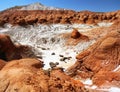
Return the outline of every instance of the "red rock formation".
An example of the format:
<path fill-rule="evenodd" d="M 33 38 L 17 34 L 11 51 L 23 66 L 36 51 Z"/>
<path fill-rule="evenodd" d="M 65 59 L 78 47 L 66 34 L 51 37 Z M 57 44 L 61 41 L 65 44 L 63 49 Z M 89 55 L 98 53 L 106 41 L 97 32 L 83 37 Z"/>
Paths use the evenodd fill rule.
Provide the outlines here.
<path fill-rule="evenodd" d="M 45 72 L 42 68 L 43 64 L 41 61 L 34 59 L 22 59 L 20 60 L 16 60 L 8 62 L 0 72 L 0 92 L 8 91 L 11 92 L 15 91 L 26 92 L 74 92 L 87 92 L 85 88 L 84 90 L 83 84 L 79 81 L 74 80 L 70 77 L 65 74 L 64 73 L 63 71 L 59 69 L 55 69 L 50 72 L 50 75 Z"/>
<path fill-rule="evenodd" d="M 71 34 L 71 38 L 76 39 L 80 37 L 81 35 L 78 31 L 77 29 L 73 29 L 72 33 Z"/>
<path fill-rule="evenodd" d="M 35 59 L 21 59 L 23 60 L 18 60 L 9 62 L 0 72 L 0 92 L 8 91 L 11 92 L 15 91 L 26 92 L 30 92 L 28 91 L 33 92 L 31 91 L 38 92 L 49 92 L 48 89 L 48 84 L 47 79 L 48 81 L 48 76 L 44 74 L 44 71 L 39 69 L 43 66 L 42 62 L 39 61 Z"/>
<path fill-rule="evenodd" d="M 0 34 L 0 59 L 7 61 L 18 59 L 24 58 L 28 58 L 28 57 L 32 58 L 36 58 L 36 57 L 33 51 L 32 52 L 32 47 L 20 45 L 13 44 L 13 43 L 8 35 L 2 34 Z"/>
<path fill-rule="evenodd" d="M 16 47 L 12 42 L 9 36 L 4 34 L 0 34 L 0 58 L 6 61 L 12 60 L 15 59 L 20 59 L 21 58 L 20 54 L 17 49 Z"/>
<path fill-rule="evenodd" d="M 81 89 L 81 87 L 85 86 L 79 81 L 72 79 L 71 77 L 64 74 L 63 71 L 62 71 L 59 69 L 55 70 L 53 70 L 50 74 L 50 78 L 49 82 L 50 92 L 81 92 L 86 89 Z"/>
<path fill-rule="evenodd" d="M 72 29 L 74 30 L 70 33 L 67 33 L 61 34 L 62 38 L 64 38 L 66 40 L 65 45 L 69 46 L 67 45 L 73 45 L 74 46 L 81 42 L 89 41 L 89 37 L 85 35 L 80 33 L 77 29 Z"/>
<path fill-rule="evenodd" d="M 77 75 L 81 75 L 80 76 L 85 78 L 87 77 L 91 78 L 92 77 L 94 81 L 94 83 L 98 84 L 99 85 L 103 85 L 101 84 L 107 81 L 120 80 L 120 76 L 119 73 L 114 73 L 110 72 L 112 71 L 117 67 L 119 66 L 120 62 L 120 33 L 116 31 L 114 32 L 112 32 L 108 34 L 104 37 L 99 40 L 89 48 L 76 56 L 77 60 L 76 64 L 72 66 L 69 70 L 69 72 L 73 73 L 74 76 L 74 71 Z M 107 77 L 109 74 L 113 74 L 111 76 Z M 103 75 L 104 74 L 106 75 Z M 100 77 L 101 76 L 103 77 Z M 105 78 L 106 77 L 108 78 Z"/>
<path fill-rule="evenodd" d="M 97 86 L 104 85 L 108 85 L 106 84 L 113 85 L 120 87 L 119 82 L 120 84 L 120 71 L 100 71 L 96 74 L 95 74 L 93 78 L 91 79 L 93 79 L 93 83 L 99 85 Z M 112 83 L 113 82 L 115 83 Z"/>
<path fill-rule="evenodd" d="M 98 13 L 86 11 L 77 12 L 69 10 L 33 10 L 29 11 L 23 10 L 9 10 L 1 12 L 0 13 L 0 26 L 2 26 L 6 23 L 9 23 L 15 25 L 20 25 L 24 26 L 27 25 L 31 24 L 30 25 L 38 23 L 43 24 L 60 23 L 64 24 L 69 23 L 69 24 L 78 23 L 95 24 L 97 24 L 99 22 L 104 22 L 102 21 L 109 22 L 114 22 L 119 20 L 120 18 L 120 11 L 111 12 L 105 13 Z"/>

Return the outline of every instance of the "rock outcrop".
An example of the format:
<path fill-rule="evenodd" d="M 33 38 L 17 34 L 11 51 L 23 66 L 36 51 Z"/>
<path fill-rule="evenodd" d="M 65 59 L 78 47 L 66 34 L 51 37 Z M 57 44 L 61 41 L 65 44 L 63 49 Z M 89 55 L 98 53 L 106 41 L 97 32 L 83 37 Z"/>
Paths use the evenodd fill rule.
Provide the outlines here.
<path fill-rule="evenodd" d="M 20 60 L 16 60 L 8 62 L 0 72 L 0 92 L 8 91 L 11 92 L 17 91 L 22 92 L 74 92 L 86 92 L 86 89 L 82 86 L 85 86 L 79 81 L 77 81 L 73 79 L 69 76 L 66 75 L 62 70 L 58 68 L 51 71 L 47 73 L 48 72 L 42 69 L 44 63 L 36 59 L 22 59 Z"/>
<path fill-rule="evenodd" d="M 39 69 L 43 66 L 42 62 L 39 61 L 35 59 L 21 59 L 23 60 L 18 60 L 12 61 L 7 64 L 6 65 L 0 72 L 0 92 L 8 91 L 11 92 L 17 91 L 22 92 L 41 92 L 39 91 L 45 92 L 49 92 L 48 90 L 48 86 L 47 79 L 48 81 L 48 76 L 44 74 L 43 70 L 41 70 Z"/>
<path fill-rule="evenodd" d="M 77 29 L 73 29 L 72 33 L 71 34 L 71 38 L 76 39 L 80 37 L 81 35 L 78 31 Z"/>
<path fill-rule="evenodd" d="M 86 91 L 84 92 L 88 91 L 83 87 L 84 85 L 79 81 L 73 79 L 69 76 L 64 73 L 63 72 L 61 69 L 56 69 L 52 71 L 51 70 L 49 83 L 50 91 L 51 92 L 81 92 Z"/>
<path fill-rule="evenodd" d="M 65 45 L 69 46 L 73 46 L 71 45 L 75 46 L 81 42 L 85 42 L 89 41 L 89 36 L 85 35 L 86 34 L 80 33 L 77 29 L 73 29 L 72 32 L 68 33 L 61 34 L 62 38 L 63 38 L 67 41 L 65 41 Z"/>
<path fill-rule="evenodd" d="M 14 44 L 12 42 L 9 36 L 4 34 L 0 34 L 0 59 L 2 59 L 6 61 L 17 59 L 18 59 L 22 58 L 19 52 L 18 51 L 18 50 Z"/>
<path fill-rule="evenodd" d="M 9 23 L 13 25 L 21 25 L 21 26 L 37 24 L 46 24 L 57 23 L 66 24 L 66 23 L 70 24 L 77 23 L 92 24 L 96 25 L 97 23 L 102 22 L 114 22 L 119 20 L 120 18 L 120 11 L 111 12 L 105 13 L 99 13 L 87 11 L 76 12 L 71 10 L 33 10 L 29 11 L 25 10 L 5 10 L 7 11 L 0 12 L 0 26 L 2 26 L 6 23 Z"/>
<path fill-rule="evenodd" d="M 120 63 L 120 33 L 116 31 L 114 32 L 112 32 L 108 34 L 104 37 L 99 40 L 94 44 L 86 50 L 79 54 L 78 54 L 76 58 L 77 58 L 77 62 L 72 67 L 68 69 L 72 76 L 79 75 L 80 77 L 87 78 L 92 78 L 94 83 L 98 85 L 101 85 L 108 81 L 110 82 L 111 81 L 120 81 L 120 77 L 119 73 L 120 71 L 115 72 L 115 71 L 112 70 L 117 69 L 115 68 L 119 67 Z"/>
<path fill-rule="evenodd" d="M 36 50 L 31 47 L 26 45 L 27 46 L 19 44 L 14 44 L 8 35 L 4 34 L 0 34 L 0 59 L 5 60 L 3 61 L 8 61 L 20 59 L 25 58 L 37 58 L 37 57 L 34 52 L 36 52 L 33 50 Z"/>

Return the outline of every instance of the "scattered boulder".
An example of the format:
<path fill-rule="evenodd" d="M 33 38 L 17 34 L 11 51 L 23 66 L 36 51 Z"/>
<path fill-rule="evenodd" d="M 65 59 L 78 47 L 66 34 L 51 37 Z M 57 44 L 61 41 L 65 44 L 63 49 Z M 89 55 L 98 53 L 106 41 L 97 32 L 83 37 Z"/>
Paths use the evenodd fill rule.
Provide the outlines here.
<path fill-rule="evenodd" d="M 69 56 L 71 57 L 67 57 L 68 61 L 69 60 L 73 57 Z"/>
<path fill-rule="evenodd" d="M 71 38 L 76 39 L 80 37 L 81 35 L 77 29 L 73 29 L 72 33 L 71 34 Z"/>
<path fill-rule="evenodd" d="M 60 57 L 64 57 L 64 55 L 59 55 Z"/>
<path fill-rule="evenodd" d="M 52 54 L 51 52 L 51 55 L 55 55 L 54 51 Z"/>
<path fill-rule="evenodd" d="M 55 62 L 50 62 L 49 64 L 51 68 L 53 68 L 57 66 L 58 65 L 60 64 L 58 62 L 54 63 Z"/>
<path fill-rule="evenodd" d="M 40 48 L 43 50 L 48 50 L 45 48 Z"/>
<path fill-rule="evenodd" d="M 67 58 L 66 57 L 62 57 L 60 60 L 60 61 L 64 61 L 64 63 Z"/>
<path fill-rule="evenodd" d="M 64 61 L 66 64 L 65 60 L 69 60 L 73 57 L 69 56 L 71 57 L 65 57 L 62 55 L 63 56 L 59 56 L 61 57 L 60 61 Z"/>

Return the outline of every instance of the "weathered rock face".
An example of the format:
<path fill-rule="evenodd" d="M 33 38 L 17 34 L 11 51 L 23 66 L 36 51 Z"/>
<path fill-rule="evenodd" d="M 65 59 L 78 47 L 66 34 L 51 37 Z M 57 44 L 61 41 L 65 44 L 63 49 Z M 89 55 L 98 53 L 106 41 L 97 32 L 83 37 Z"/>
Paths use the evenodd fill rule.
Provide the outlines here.
<path fill-rule="evenodd" d="M 114 22 L 120 19 L 120 11 L 104 13 L 98 13 L 86 11 L 78 12 L 73 11 L 69 10 L 33 10 L 29 11 L 23 10 L 9 10 L 1 12 L 0 13 L 0 26 L 2 26 L 6 23 L 9 23 L 15 25 L 19 25 L 23 26 L 31 24 L 29 25 L 32 25 L 38 23 L 42 24 L 59 23 L 64 24 L 69 23 L 67 24 L 80 23 L 93 24 L 97 24 L 97 23 L 105 21 L 106 22 Z"/>
<path fill-rule="evenodd" d="M 17 49 L 16 47 L 12 42 L 9 36 L 4 34 L 0 34 L 0 58 L 6 61 L 12 60 L 15 59 L 20 59 L 21 58 L 20 54 Z"/>
<path fill-rule="evenodd" d="M 50 74 L 49 86 L 50 88 L 49 87 L 50 91 L 51 92 L 82 92 L 87 90 L 83 88 L 84 85 L 79 81 L 77 81 L 71 78 L 71 77 L 64 74 L 63 71 L 62 71 L 59 69 L 55 70 L 53 70 Z"/>
<path fill-rule="evenodd" d="M 113 85 L 119 87 L 120 89 L 120 84 L 119 86 L 120 82 L 120 70 L 118 71 L 107 71 L 103 70 L 105 71 L 100 71 L 94 75 L 92 79 L 94 84 L 97 84 L 98 86 L 102 86 L 100 85 L 105 86 L 103 85 L 112 86 Z"/>
<path fill-rule="evenodd" d="M 65 91 L 70 92 L 86 92 L 86 89 L 84 89 L 83 85 L 80 81 L 76 81 L 74 80 L 70 77 L 64 74 L 64 72 L 60 69 L 55 69 L 50 72 L 50 75 L 42 69 L 43 65 L 44 64 L 40 61 L 35 59 L 23 59 L 19 60 L 16 60 L 8 62 L 0 72 L 0 92 L 5 92 L 3 91 L 12 92 L 16 91 L 23 92 L 67 92 Z"/>
<path fill-rule="evenodd" d="M 112 32 L 107 35 L 101 39 L 96 42 L 96 43 L 86 50 L 76 56 L 77 60 L 76 64 L 72 66 L 69 70 L 69 71 L 73 72 L 73 76 L 75 73 L 75 75 L 79 75 L 84 78 L 90 77 L 89 78 L 93 77 L 92 78 L 96 84 L 100 85 L 107 81 L 119 80 L 120 82 L 120 77 L 119 73 L 114 73 L 114 71 L 113 70 L 118 67 L 119 67 L 120 61 L 120 33 L 116 31 L 114 32 Z M 110 74 L 112 75 L 110 75 L 108 79 L 108 76 Z M 80 71 L 82 72 L 79 72 Z"/>
<path fill-rule="evenodd" d="M 31 58 L 37 58 L 35 54 L 32 50 L 33 48 L 29 46 L 26 46 L 18 44 L 14 44 L 11 40 L 9 36 L 4 34 L 0 34 L 0 59 L 7 61 L 16 60 L 14 59 L 28 58 L 28 57 Z"/>

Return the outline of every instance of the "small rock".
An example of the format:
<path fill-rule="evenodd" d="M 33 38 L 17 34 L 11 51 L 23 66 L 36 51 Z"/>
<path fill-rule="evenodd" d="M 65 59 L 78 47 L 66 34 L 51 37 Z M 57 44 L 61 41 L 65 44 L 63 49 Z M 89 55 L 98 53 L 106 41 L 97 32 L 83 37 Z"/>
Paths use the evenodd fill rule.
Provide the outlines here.
<path fill-rule="evenodd" d="M 68 57 L 64 57 L 65 60 L 69 58 Z"/>
<path fill-rule="evenodd" d="M 61 57 L 65 57 L 63 55 L 59 55 Z"/>
<path fill-rule="evenodd" d="M 55 55 L 54 51 L 52 54 L 51 52 L 51 55 Z"/>
<path fill-rule="evenodd" d="M 59 60 L 62 61 L 66 63 L 68 63 L 64 61 L 66 60 L 66 57 L 63 57 Z"/>
<path fill-rule="evenodd" d="M 41 48 L 42 50 L 46 50 L 46 48 Z"/>
<path fill-rule="evenodd" d="M 40 56 L 38 56 L 36 57 L 42 59 L 44 57 Z"/>
<path fill-rule="evenodd" d="M 59 65 L 59 62 L 54 63 L 57 65 Z"/>
<path fill-rule="evenodd" d="M 61 61 L 65 61 L 65 58 L 64 57 L 59 60 Z"/>
<path fill-rule="evenodd" d="M 71 56 L 66 58 L 68 58 L 69 61 L 72 57 Z"/>
<path fill-rule="evenodd" d="M 49 64 L 51 68 L 52 68 L 56 67 L 59 63 L 58 62 L 54 63 L 55 62 L 50 62 Z"/>
<path fill-rule="evenodd" d="M 52 43 L 56 42 L 55 41 L 55 38 L 51 38 Z"/>

